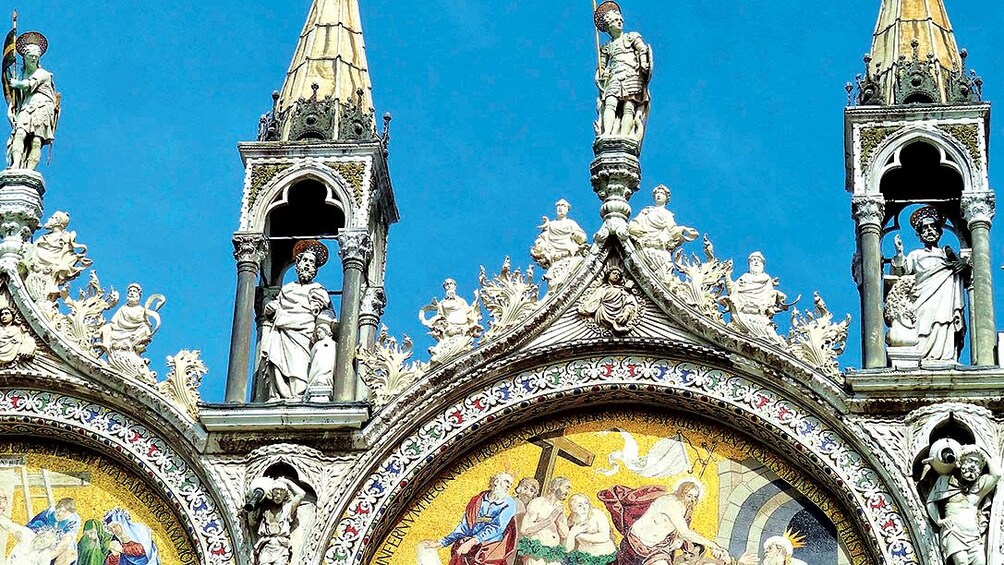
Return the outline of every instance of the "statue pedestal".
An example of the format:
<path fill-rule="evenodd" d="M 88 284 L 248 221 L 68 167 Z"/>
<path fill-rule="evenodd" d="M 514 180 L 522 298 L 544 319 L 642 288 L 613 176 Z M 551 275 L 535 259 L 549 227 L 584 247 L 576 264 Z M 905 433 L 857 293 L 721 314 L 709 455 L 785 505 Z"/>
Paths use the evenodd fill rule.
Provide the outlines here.
<path fill-rule="evenodd" d="M 15 267 L 20 259 L 23 247 L 37 229 L 43 210 L 43 197 L 45 190 L 45 183 L 41 174 L 33 170 L 25 169 L 6 169 L 0 172 L 0 234 L 3 238 L 0 242 L 0 263 Z"/>
<path fill-rule="evenodd" d="M 921 366 L 921 354 L 916 346 L 887 346 L 887 352 L 892 368 L 897 370 L 910 369 L 915 369 Z"/>
<path fill-rule="evenodd" d="M 307 389 L 304 400 L 307 402 L 316 403 L 324 403 L 331 402 L 332 398 L 332 390 L 331 386 L 319 385 L 310 385 Z"/>
<path fill-rule="evenodd" d="M 631 214 L 631 208 L 628 201 L 637 190 L 641 180 L 641 169 L 639 159 L 641 146 L 637 140 L 619 136 L 598 136 L 594 142 L 593 147 L 595 158 L 590 165 L 591 181 L 594 190 L 603 202 L 601 209 L 604 225 L 597 237 L 601 241 L 611 233 L 626 233 L 627 221 Z"/>

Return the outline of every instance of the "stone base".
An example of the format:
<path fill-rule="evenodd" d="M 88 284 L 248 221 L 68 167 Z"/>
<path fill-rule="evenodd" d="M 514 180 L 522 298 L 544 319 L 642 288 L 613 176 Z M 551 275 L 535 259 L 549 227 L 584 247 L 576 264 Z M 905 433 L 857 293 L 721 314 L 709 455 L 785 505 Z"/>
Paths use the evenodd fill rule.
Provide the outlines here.
<path fill-rule="evenodd" d="M 900 370 L 904 370 L 915 369 L 921 366 L 921 352 L 914 346 L 887 346 L 887 354 L 893 369 Z"/>
<path fill-rule="evenodd" d="M 639 160 L 640 144 L 631 138 L 600 136 L 594 143 L 595 158 L 590 165 L 591 181 L 594 191 L 603 202 L 600 215 L 604 218 L 603 238 L 610 233 L 617 233 L 626 230 L 627 221 L 631 214 L 631 208 L 628 201 L 637 190 L 641 180 L 641 169 Z"/>
<path fill-rule="evenodd" d="M 312 385 L 307 388 L 304 401 L 312 403 L 327 403 L 332 401 L 332 391 L 331 386 L 319 385 Z"/>
<path fill-rule="evenodd" d="M 45 184 L 42 175 L 34 170 L 22 169 L 6 169 L 0 172 L 0 234 L 3 238 L 0 244 L 0 261 L 16 264 L 20 259 L 24 243 L 30 240 L 38 225 L 43 212 L 43 197 L 45 190 Z"/>

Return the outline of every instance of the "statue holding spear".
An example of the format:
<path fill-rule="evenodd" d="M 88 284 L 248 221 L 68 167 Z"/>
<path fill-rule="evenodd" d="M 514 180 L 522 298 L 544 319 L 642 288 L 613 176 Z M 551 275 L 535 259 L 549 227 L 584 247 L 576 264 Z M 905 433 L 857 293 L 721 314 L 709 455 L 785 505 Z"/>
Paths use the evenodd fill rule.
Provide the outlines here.
<path fill-rule="evenodd" d="M 596 81 L 599 91 L 599 118 L 596 124 L 596 135 L 601 136 L 627 137 L 640 143 L 643 138 L 649 107 L 649 84 L 652 72 L 652 50 L 637 32 L 624 32 L 624 22 L 620 6 L 614 1 L 604 1 L 594 9 L 594 22 L 598 32 L 609 34 L 611 41 L 599 48 L 599 62 L 596 77 Z"/>
<path fill-rule="evenodd" d="M 16 30 L 17 18 L 15 11 L 13 29 L 7 36 L 4 46 L 3 71 L 3 88 L 8 110 L 7 115 L 12 127 L 12 132 L 7 144 L 7 161 L 10 168 L 34 170 L 40 161 L 43 146 L 53 143 L 59 112 L 59 96 L 55 90 L 52 74 L 40 66 L 40 60 L 49 46 L 45 36 L 37 32 L 28 32 L 18 37 Z M 21 55 L 23 62 L 20 78 L 16 75 L 13 51 Z"/>

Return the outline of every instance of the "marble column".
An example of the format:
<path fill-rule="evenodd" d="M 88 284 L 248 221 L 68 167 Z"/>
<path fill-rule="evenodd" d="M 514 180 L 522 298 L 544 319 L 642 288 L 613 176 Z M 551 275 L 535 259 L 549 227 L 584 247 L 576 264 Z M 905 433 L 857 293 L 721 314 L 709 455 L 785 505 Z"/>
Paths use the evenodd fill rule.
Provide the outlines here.
<path fill-rule="evenodd" d="M 267 241 L 263 235 L 258 233 L 236 233 L 233 238 L 234 252 L 237 269 L 237 281 L 225 398 L 227 403 L 245 403 L 247 399 L 247 388 L 252 332 L 254 328 L 254 310 L 255 290 L 259 269 L 267 248 Z"/>
<path fill-rule="evenodd" d="M 343 285 L 338 337 L 337 341 L 338 345 L 334 379 L 334 393 L 333 398 L 335 402 L 351 402 L 356 400 L 357 381 L 358 377 L 354 369 L 356 350 L 359 342 L 360 316 L 365 269 L 373 253 L 373 243 L 370 235 L 363 231 L 343 231 L 338 235 L 339 253 L 343 266 Z"/>
<path fill-rule="evenodd" d="M 852 198 L 852 215 L 857 227 L 857 235 L 861 265 L 861 297 L 862 365 L 864 369 L 881 369 L 887 366 L 884 338 L 885 330 L 883 314 L 883 274 L 881 240 L 882 223 L 885 218 L 884 199 L 881 195 L 856 197 Z"/>
<path fill-rule="evenodd" d="M 996 343 L 996 331 L 994 317 L 992 274 L 990 243 L 990 230 L 995 212 L 995 196 L 993 192 L 963 194 L 961 206 L 962 216 L 967 221 L 972 240 L 973 298 L 971 305 L 971 317 L 973 321 L 972 336 L 972 346 L 974 363 L 979 366 L 988 366 L 995 365 L 994 350 Z"/>
<path fill-rule="evenodd" d="M 375 344 L 378 327 L 386 305 L 386 296 L 383 288 L 377 287 L 367 287 L 363 295 L 359 320 L 360 328 L 359 346 L 364 349 L 372 349 Z M 359 366 L 356 387 L 356 400 L 363 401 L 369 399 L 369 391 L 363 382 L 362 374 L 366 367 Z"/>

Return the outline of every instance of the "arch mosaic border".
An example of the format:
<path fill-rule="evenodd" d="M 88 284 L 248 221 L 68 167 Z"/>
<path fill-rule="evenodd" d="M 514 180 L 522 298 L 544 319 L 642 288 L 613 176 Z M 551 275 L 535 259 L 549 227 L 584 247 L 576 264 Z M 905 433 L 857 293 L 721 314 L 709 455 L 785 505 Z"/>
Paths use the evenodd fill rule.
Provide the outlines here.
<path fill-rule="evenodd" d="M 413 487 L 413 479 L 428 472 L 436 457 L 448 449 L 459 454 L 453 445 L 471 437 L 477 430 L 515 414 L 520 415 L 552 398 L 564 398 L 619 390 L 673 393 L 747 417 L 755 432 L 788 442 L 789 450 L 775 449 L 780 453 L 805 460 L 812 466 L 827 474 L 838 492 L 858 511 L 858 522 L 874 549 L 886 562 L 901 565 L 920 563 L 904 518 L 878 474 L 838 432 L 796 404 L 739 375 L 686 361 L 658 359 L 644 356 L 607 356 L 549 364 L 497 380 L 438 412 L 438 416 L 421 424 L 411 435 L 400 440 L 384 459 L 371 466 L 372 474 L 359 484 L 331 531 L 325 559 L 328 564 L 361 563 L 375 537 L 382 518 L 393 515 L 388 510 Z"/>
<path fill-rule="evenodd" d="M 45 391 L 22 389 L 0 390 L 0 422 L 10 425 L 8 429 L 33 432 L 82 443 L 86 447 L 97 441 L 101 446 L 114 448 L 122 459 L 132 464 L 133 470 L 144 473 L 168 503 L 172 505 L 191 536 L 201 565 L 233 565 L 235 561 L 232 542 L 228 534 L 225 520 L 217 509 L 212 495 L 190 465 L 163 439 L 151 430 L 119 412 L 73 396 Z"/>

